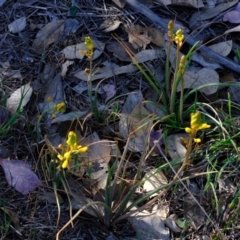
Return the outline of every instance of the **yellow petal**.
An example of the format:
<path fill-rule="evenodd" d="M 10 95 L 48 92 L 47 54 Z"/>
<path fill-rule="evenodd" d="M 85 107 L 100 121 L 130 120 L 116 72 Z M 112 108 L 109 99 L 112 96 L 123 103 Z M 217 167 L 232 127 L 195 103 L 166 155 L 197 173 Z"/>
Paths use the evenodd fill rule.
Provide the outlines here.
<path fill-rule="evenodd" d="M 69 151 L 67 152 L 65 152 L 64 155 L 64 159 L 68 161 L 71 159 L 71 153 L 73 152 Z"/>
<path fill-rule="evenodd" d="M 63 161 L 64 157 L 60 154 L 57 155 L 57 156 L 59 160 Z"/>
<path fill-rule="evenodd" d="M 65 160 L 62 165 L 63 170 L 64 169 L 67 168 L 69 163 L 67 162 L 69 161 Z"/>
<path fill-rule="evenodd" d="M 192 131 L 192 129 L 188 127 L 185 128 L 186 133 L 190 134 Z"/>
<path fill-rule="evenodd" d="M 81 147 L 81 145 L 79 149 L 78 147 L 78 152 L 81 153 L 86 152 L 88 149 L 88 147 Z"/>
<path fill-rule="evenodd" d="M 194 142 L 196 143 L 200 143 L 201 141 L 201 139 L 199 138 L 194 138 Z"/>

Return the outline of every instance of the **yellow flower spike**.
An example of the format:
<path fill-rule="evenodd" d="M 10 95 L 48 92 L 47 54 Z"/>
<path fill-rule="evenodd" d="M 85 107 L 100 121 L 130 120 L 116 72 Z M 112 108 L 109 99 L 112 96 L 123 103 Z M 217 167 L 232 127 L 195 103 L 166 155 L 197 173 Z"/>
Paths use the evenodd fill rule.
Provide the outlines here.
<path fill-rule="evenodd" d="M 72 131 L 71 130 L 68 134 L 68 138 L 67 142 L 66 142 L 69 147 L 73 147 L 77 145 L 77 138 L 76 133 L 75 133 Z"/>
<path fill-rule="evenodd" d="M 77 136 L 75 132 L 71 131 L 69 131 L 67 138 L 66 144 L 62 145 L 61 143 L 58 147 L 59 148 L 62 150 L 62 153 L 57 155 L 57 158 L 61 161 L 60 168 L 63 169 L 68 168 L 69 165 L 72 160 L 73 153 L 74 154 L 76 154 L 86 152 L 88 149 L 88 147 L 83 147 L 80 145 L 78 145 Z"/>
<path fill-rule="evenodd" d="M 88 37 L 85 37 L 85 42 L 84 43 L 88 50 L 93 50 L 94 48 L 94 46 L 92 38 L 90 36 L 86 36 Z"/>
<path fill-rule="evenodd" d="M 185 70 L 186 62 L 186 57 L 187 56 L 183 55 L 180 60 L 179 67 L 179 72 L 182 74 L 184 74 Z"/>
<path fill-rule="evenodd" d="M 174 23 L 171 19 L 168 23 L 168 38 L 169 36 L 170 40 L 174 40 L 175 34 L 174 36 L 173 30 L 174 32 Z"/>
<path fill-rule="evenodd" d="M 63 102 L 60 103 L 56 105 L 56 110 L 59 112 L 64 113 L 66 110 L 66 104 Z"/>
<path fill-rule="evenodd" d="M 181 46 L 184 39 L 184 34 L 182 29 L 180 29 L 176 32 L 175 39 L 175 43 L 179 46 Z"/>

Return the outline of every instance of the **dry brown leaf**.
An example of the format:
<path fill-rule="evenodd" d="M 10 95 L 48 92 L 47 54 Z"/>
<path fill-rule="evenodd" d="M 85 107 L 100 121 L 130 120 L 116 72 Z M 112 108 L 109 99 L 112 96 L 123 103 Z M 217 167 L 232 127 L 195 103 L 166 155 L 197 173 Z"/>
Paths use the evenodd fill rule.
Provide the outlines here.
<path fill-rule="evenodd" d="M 125 1 L 123 0 L 112 0 L 118 7 L 123 8 L 125 5 Z"/>
<path fill-rule="evenodd" d="M 105 66 L 101 68 L 98 68 L 97 70 L 91 78 L 92 82 L 93 81 L 100 79 L 107 78 L 117 75 L 125 73 L 129 73 L 133 72 L 137 70 L 137 67 L 132 64 L 120 67 L 118 65 L 114 64 L 109 65 L 109 62 L 105 62 L 103 63 Z M 80 70 L 73 75 L 81 80 L 88 81 L 90 75 L 83 70 Z"/>
<path fill-rule="evenodd" d="M 85 55 L 80 53 L 79 50 L 83 50 L 83 51 L 87 50 L 87 48 L 84 42 L 79 44 L 68 46 L 62 50 L 62 51 L 65 56 L 65 58 L 70 59 L 82 59 L 86 56 Z M 93 39 L 94 51 L 93 56 L 93 60 L 94 60 L 99 57 L 102 53 L 105 47 L 105 44 L 95 39 Z"/>
<path fill-rule="evenodd" d="M 134 133 L 135 136 L 140 136 L 144 135 L 149 132 L 152 126 L 152 121 L 151 117 L 149 117 L 150 114 L 143 105 L 143 103 L 141 102 L 134 107 L 127 119 L 129 127 L 129 133 Z"/>
<path fill-rule="evenodd" d="M 125 26 L 125 29 L 128 34 L 129 44 L 130 42 L 135 49 L 142 47 L 145 49 L 147 45 L 152 41 L 151 36 L 149 36 L 147 28 L 143 27 L 139 25 L 132 25 L 129 27 Z"/>
<path fill-rule="evenodd" d="M 210 19 L 216 16 L 222 12 L 235 5 L 238 1 L 239 0 L 232 0 L 234 1 L 229 1 L 225 3 L 218 4 L 217 6 L 213 8 L 209 8 L 201 11 L 200 20 L 205 20 Z"/>
<path fill-rule="evenodd" d="M 158 29 L 150 27 L 148 28 L 147 28 L 149 36 L 151 36 L 151 42 L 160 47 L 163 47 L 165 42 L 164 36 L 163 32 Z"/>
<path fill-rule="evenodd" d="M 149 192 L 167 184 L 168 182 L 167 178 L 166 177 L 162 171 L 157 171 L 157 169 L 152 169 L 149 171 L 145 173 L 144 179 L 147 179 L 144 182 L 143 187 L 144 191 Z M 152 197 L 157 196 L 159 192 L 152 195 L 150 196 Z"/>
<path fill-rule="evenodd" d="M 170 4 L 174 5 L 187 6 L 191 7 L 200 8 L 204 7 L 204 5 L 202 1 L 203 0 L 156 0 L 159 2 L 163 3 L 165 5 L 170 5 Z"/>
<path fill-rule="evenodd" d="M 18 108 L 20 104 L 20 109 L 22 109 L 29 101 L 33 91 L 31 85 L 30 81 L 29 83 L 26 84 L 22 86 L 13 92 L 9 98 L 7 100 L 6 108 L 12 112 L 15 113 Z"/>
<path fill-rule="evenodd" d="M 207 95 L 210 95 L 216 92 L 218 89 L 217 83 L 219 83 L 219 77 L 218 73 L 214 70 L 209 68 L 202 68 L 201 70 L 197 69 L 190 71 L 192 70 L 187 70 L 184 75 L 184 88 L 189 88 L 194 89 L 206 84 L 216 83 L 216 85 L 208 86 L 207 86 L 198 90 Z M 181 89 L 181 82 L 178 86 L 177 90 L 180 91 Z"/>
<path fill-rule="evenodd" d="M 150 133 L 153 123 L 152 118 L 150 114 L 145 108 L 143 105 L 143 102 L 139 102 L 132 110 L 130 114 L 126 114 L 122 113 L 120 116 L 119 128 L 120 132 L 124 138 L 131 137 L 130 142 L 128 146 L 128 149 L 135 152 L 142 152 L 144 148 L 148 133 Z"/>
<path fill-rule="evenodd" d="M 62 64 L 62 68 L 61 75 L 62 77 L 66 77 L 65 76 L 68 70 L 68 67 L 72 65 L 74 62 L 69 60 L 68 60 Z"/>
<path fill-rule="evenodd" d="M 107 19 L 100 25 L 100 29 L 103 29 L 104 32 L 110 32 L 115 30 L 119 27 L 122 22 L 123 21 L 121 21 L 117 19 L 113 20 L 111 19 Z"/>
<path fill-rule="evenodd" d="M 51 44 L 59 40 L 62 35 L 64 30 L 64 26 L 65 20 L 55 20 L 57 21 L 53 21 L 44 26 L 37 34 L 32 46 L 35 51 L 39 53 L 41 53 L 46 50 L 49 46 Z"/>
<path fill-rule="evenodd" d="M 115 41 L 114 41 L 107 44 L 106 48 L 109 52 L 113 53 L 113 55 L 117 58 L 122 61 L 131 62 L 131 58 L 130 57 L 127 53 L 124 48 L 119 42 Z M 126 42 L 123 41 L 122 43 L 128 48 L 129 48 L 132 53 L 133 51 L 133 54 L 136 54 L 137 52 L 132 46 L 130 43 Z"/>
<path fill-rule="evenodd" d="M 208 46 L 208 48 L 209 48 L 214 51 L 220 55 L 225 57 L 231 52 L 232 48 L 232 40 L 227 40 L 229 41 L 222 42 Z"/>
<path fill-rule="evenodd" d="M 25 29 L 27 23 L 26 21 L 26 17 L 22 17 L 18 19 L 8 25 L 8 28 L 10 32 L 15 33 L 21 32 L 21 31 Z"/>
<path fill-rule="evenodd" d="M 134 55 L 134 59 L 139 63 L 144 63 L 142 62 L 150 61 L 156 59 L 161 59 L 165 57 L 165 54 L 163 50 L 159 49 L 146 49 L 148 50 L 143 50 Z"/>
<path fill-rule="evenodd" d="M 183 133 L 180 133 L 176 134 L 172 134 L 168 136 L 167 135 L 166 142 L 166 146 L 167 152 L 171 158 L 172 159 L 174 160 L 179 159 L 183 159 L 185 156 L 187 151 L 185 146 L 183 146 L 183 144 L 181 140 L 182 136 L 184 138 L 189 138 L 189 136 L 187 134 Z"/>
<path fill-rule="evenodd" d="M 89 178 L 97 181 L 97 185 L 100 189 L 101 188 L 106 185 L 108 166 L 108 162 L 110 161 L 111 155 L 111 146 L 115 144 L 114 143 L 108 140 L 101 140 L 96 132 L 94 132 L 94 133 L 83 139 L 80 135 L 78 136 L 80 140 L 79 143 L 83 146 L 87 146 L 89 147 L 87 152 L 81 154 L 81 158 L 80 161 L 76 162 L 71 162 L 70 164 L 70 168 L 69 170 L 76 175 L 80 177 L 84 174 L 85 170 L 89 174 Z"/>

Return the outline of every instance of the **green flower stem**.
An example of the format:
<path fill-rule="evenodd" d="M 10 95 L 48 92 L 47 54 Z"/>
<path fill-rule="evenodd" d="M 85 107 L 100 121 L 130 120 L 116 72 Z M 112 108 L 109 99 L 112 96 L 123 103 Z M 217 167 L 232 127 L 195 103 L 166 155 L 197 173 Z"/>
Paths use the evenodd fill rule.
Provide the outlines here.
<path fill-rule="evenodd" d="M 175 69 L 173 81 L 171 94 L 170 103 L 170 113 L 174 113 L 175 112 L 175 108 L 176 92 L 177 87 L 178 85 L 179 73 L 178 69 L 179 70 L 180 53 L 180 48 L 178 44 L 176 55 L 176 69 Z"/>
<path fill-rule="evenodd" d="M 168 46 L 166 61 L 165 70 L 165 84 L 166 94 L 169 95 L 170 85 L 170 77 L 171 69 L 169 67 L 170 56 L 172 44 L 172 40 L 170 40 Z"/>
<path fill-rule="evenodd" d="M 181 92 L 180 99 L 179 114 L 180 122 L 183 123 L 183 107 L 184 91 L 184 80 L 183 75 L 182 73 L 180 77 L 181 79 Z"/>

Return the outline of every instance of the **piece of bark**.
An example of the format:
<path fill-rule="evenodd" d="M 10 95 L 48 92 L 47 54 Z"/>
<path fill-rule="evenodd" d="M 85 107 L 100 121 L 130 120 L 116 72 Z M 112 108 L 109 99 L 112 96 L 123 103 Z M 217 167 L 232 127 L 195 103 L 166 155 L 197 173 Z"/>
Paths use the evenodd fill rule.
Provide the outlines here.
<path fill-rule="evenodd" d="M 152 21 L 155 25 L 160 27 L 166 31 L 167 32 L 168 21 L 159 17 L 147 7 L 136 0 L 125 0 L 125 2 L 129 5 L 136 11 L 144 15 Z M 223 57 L 214 52 L 214 51 L 203 45 L 198 45 L 198 49 L 203 53 L 210 58 L 214 60 L 218 63 L 238 73 L 240 73 L 240 65 L 236 63 L 225 57 Z M 187 34 L 185 34 L 185 38 L 187 43 L 191 45 L 191 46 L 195 44 L 198 40 L 193 38 Z"/>

